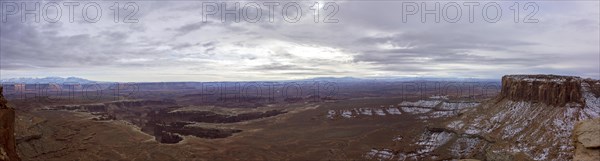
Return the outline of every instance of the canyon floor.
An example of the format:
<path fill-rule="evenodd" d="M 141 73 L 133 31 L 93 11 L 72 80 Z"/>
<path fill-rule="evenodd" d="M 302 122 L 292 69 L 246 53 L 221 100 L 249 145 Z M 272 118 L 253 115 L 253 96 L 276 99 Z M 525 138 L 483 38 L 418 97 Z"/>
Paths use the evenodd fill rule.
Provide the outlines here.
<path fill-rule="evenodd" d="M 373 147 L 401 145 L 409 141 L 401 140 L 394 140 L 394 138 L 408 138 L 416 136 L 425 130 L 426 125 L 434 123 L 439 120 L 434 119 L 420 120 L 417 115 L 392 113 L 385 111 L 389 107 L 379 108 L 382 101 L 389 101 L 391 106 L 394 99 L 361 99 L 347 101 L 343 103 L 322 103 L 296 104 L 286 108 L 287 112 L 277 116 L 227 124 L 210 124 L 197 126 L 239 129 L 243 131 L 226 138 L 204 138 L 192 136 L 184 136 L 182 141 L 172 144 L 161 143 L 153 136 L 142 131 L 140 127 L 123 120 L 106 120 L 102 121 L 92 120 L 96 116 L 86 112 L 81 112 L 57 110 L 39 110 L 26 114 L 21 114 L 17 121 L 17 136 L 26 136 L 30 138 L 17 138 L 19 151 L 23 160 L 101 160 L 105 159 L 112 160 L 126 159 L 139 160 L 178 160 L 182 159 L 205 160 L 347 160 L 357 159 L 361 160 Z M 381 110 L 385 113 L 363 112 L 365 114 L 354 113 L 348 118 L 340 116 L 328 116 L 330 111 L 339 111 L 361 109 L 372 109 L 363 107 L 374 107 Z M 403 110 L 397 108 L 392 108 L 399 112 Z"/>

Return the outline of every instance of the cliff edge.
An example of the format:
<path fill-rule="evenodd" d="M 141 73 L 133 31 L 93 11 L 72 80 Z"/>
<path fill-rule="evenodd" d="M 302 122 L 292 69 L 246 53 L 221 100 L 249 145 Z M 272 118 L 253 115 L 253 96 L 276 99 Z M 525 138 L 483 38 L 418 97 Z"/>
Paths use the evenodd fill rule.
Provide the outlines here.
<path fill-rule="evenodd" d="M 577 103 L 582 104 L 584 101 L 581 92 L 581 84 L 582 80 L 580 77 L 570 76 L 544 75 L 507 75 L 502 77 L 502 87 L 500 96 L 505 99 L 508 99 L 514 101 L 526 101 L 536 103 L 542 103 L 553 106 L 564 106 L 568 103 Z"/>
<path fill-rule="evenodd" d="M 2 87 L 0 87 L 0 161 L 19 161 L 20 159 L 17 153 L 16 148 L 16 141 L 14 136 L 15 130 L 15 113 L 14 109 L 7 106 L 7 102 L 2 93 Z"/>
<path fill-rule="evenodd" d="M 475 157 L 482 151 L 463 151 L 459 148 L 450 149 L 461 153 L 455 157 L 466 158 L 473 158 L 485 160 L 572 160 L 577 150 L 590 150 L 586 147 L 577 145 L 572 139 L 576 133 L 572 133 L 578 121 L 600 118 L 600 81 L 589 78 L 585 79 L 574 76 L 540 75 L 507 75 L 502 78 L 501 93 L 494 99 L 484 102 L 476 108 L 465 109 L 459 117 L 454 120 L 449 121 L 446 127 L 460 134 L 472 136 L 479 136 L 486 139 L 465 139 L 452 142 L 457 147 L 463 143 L 469 145 L 468 147 L 485 147 L 485 156 Z M 588 140 L 599 135 L 588 135 L 585 131 Z M 579 141 L 579 143 L 592 143 L 592 141 Z M 600 126 L 598 123 L 585 127 Z"/>

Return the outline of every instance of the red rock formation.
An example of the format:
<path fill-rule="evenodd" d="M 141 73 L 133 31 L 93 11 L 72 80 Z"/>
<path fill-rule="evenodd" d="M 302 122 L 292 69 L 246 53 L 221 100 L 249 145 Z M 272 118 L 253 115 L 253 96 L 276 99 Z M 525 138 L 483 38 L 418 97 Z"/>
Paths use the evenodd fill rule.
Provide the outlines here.
<path fill-rule="evenodd" d="M 582 79 L 580 77 L 549 75 L 507 75 L 502 77 L 502 88 L 500 96 L 503 98 L 515 101 L 528 101 L 555 106 L 563 106 L 568 103 L 574 102 L 583 104 L 583 100 L 581 94 L 581 83 Z"/>
<path fill-rule="evenodd" d="M 7 103 L 2 94 L 2 87 L 0 87 L 0 161 L 19 161 L 20 159 L 18 156 L 16 149 L 16 143 L 14 135 L 15 125 L 15 111 L 11 108 L 6 105 Z"/>

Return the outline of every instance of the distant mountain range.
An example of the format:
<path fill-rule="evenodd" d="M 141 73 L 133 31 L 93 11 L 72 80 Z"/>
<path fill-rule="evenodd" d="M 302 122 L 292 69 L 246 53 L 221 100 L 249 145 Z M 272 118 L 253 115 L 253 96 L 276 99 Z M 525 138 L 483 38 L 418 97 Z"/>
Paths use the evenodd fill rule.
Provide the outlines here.
<path fill-rule="evenodd" d="M 61 77 L 47 77 L 43 78 L 16 78 L 4 79 L 0 80 L 1 83 L 22 83 L 26 84 L 47 83 L 55 83 L 59 84 L 68 83 L 76 83 L 83 84 L 96 83 L 99 81 L 94 81 L 76 77 L 69 77 L 65 78 Z"/>
<path fill-rule="evenodd" d="M 346 82 L 369 81 L 424 81 L 445 81 L 466 82 L 500 82 L 500 79 L 493 79 L 471 78 L 456 78 L 434 77 L 367 77 L 363 78 L 351 77 L 315 77 L 317 78 L 303 79 L 299 81 L 325 81 Z"/>
<path fill-rule="evenodd" d="M 364 78 L 350 77 L 317 77 L 313 78 L 293 80 L 280 80 L 281 82 L 296 81 L 315 81 L 338 82 L 353 82 L 376 81 L 438 81 L 454 81 L 458 82 L 481 81 L 490 81 L 499 82 L 499 80 L 491 79 L 464 78 L 447 78 L 425 77 L 368 77 Z M 81 84 L 100 83 L 108 83 L 110 82 L 105 82 L 90 80 L 82 78 L 76 77 L 69 77 L 65 78 L 61 77 L 46 77 L 42 78 L 17 78 L 1 79 L 0 83 L 22 83 L 26 84 L 45 83 L 55 83 L 59 84 L 68 83 L 77 83 Z M 237 81 L 225 81 L 228 82 L 235 82 Z M 243 82 L 243 80 L 241 80 L 237 82 Z M 142 81 L 138 83 L 143 83 Z"/>

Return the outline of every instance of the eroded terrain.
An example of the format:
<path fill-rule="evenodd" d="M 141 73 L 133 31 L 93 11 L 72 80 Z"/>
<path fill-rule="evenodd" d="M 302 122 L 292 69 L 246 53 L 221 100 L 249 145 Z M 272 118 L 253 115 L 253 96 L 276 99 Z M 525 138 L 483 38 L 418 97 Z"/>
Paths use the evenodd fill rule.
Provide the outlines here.
<path fill-rule="evenodd" d="M 427 90 L 412 94 L 404 92 L 384 91 L 377 97 L 372 96 L 378 92 L 355 93 L 349 92 L 360 88 L 340 90 L 341 96 L 321 98 L 310 95 L 303 97 L 258 103 L 248 102 L 218 102 L 223 100 L 218 97 L 216 103 L 192 101 L 191 96 L 200 96 L 192 90 L 175 91 L 163 90 L 144 92 L 149 94 L 136 98 L 69 101 L 55 101 L 51 103 L 32 104 L 16 99 L 11 103 L 17 109 L 17 146 L 21 157 L 25 160 L 69 160 L 73 159 L 90 160 L 179 160 L 183 159 L 206 160 L 298 160 L 448 160 L 465 158 L 487 160 L 560 160 L 573 157 L 574 146 L 570 139 L 574 124 L 578 121 L 598 117 L 600 110 L 598 90 L 600 85 L 597 81 L 572 78 L 580 87 L 569 86 L 561 89 L 560 79 L 545 82 L 544 78 L 527 79 L 515 77 L 512 81 L 503 82 L 504 86 L 519 85 L 513 88 L 504 88 L 500 94 L 463 96 L 461 91 L 443 93 Z M 533 97 L 520 98 L 514 91 L 524 89 L 534 90 L 545 89 L 549 95 L 561 95 L 561 91 L 573 90 L 582 94 L 549 101 L 544 94 Z M 532 81 L 529 86 L 560 87 L 555 91 L 546 88 L 529 87 L 519 81 Z M 255 101 L 268 99 L 256 97 Z M 393 93 L 402 93 L 394 98 Z"/>

